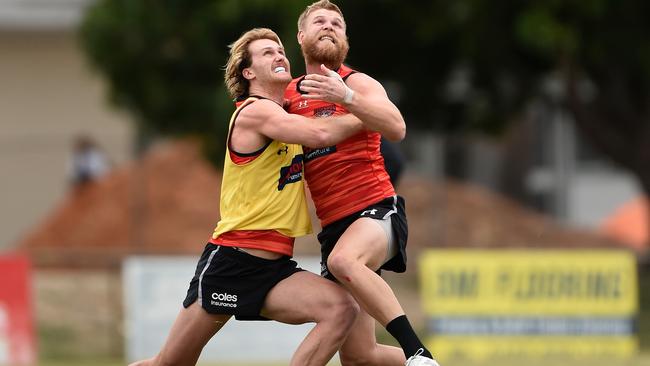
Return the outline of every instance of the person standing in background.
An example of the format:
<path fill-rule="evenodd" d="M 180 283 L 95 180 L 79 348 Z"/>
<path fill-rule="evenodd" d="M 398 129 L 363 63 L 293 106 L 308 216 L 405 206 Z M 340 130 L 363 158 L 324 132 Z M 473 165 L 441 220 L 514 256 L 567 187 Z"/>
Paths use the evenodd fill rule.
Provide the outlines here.
<path fill-rule="evenodd" d="M 75 140 L 73 144 L 73 150 L 69 162 L 68 173 L 70 184 L 74 187 L 79 187 L 96 180 L 104 176 L 109 171 L 110 165 L 105 153 L 92 138 L 86 135 L 80 135 Z"/>

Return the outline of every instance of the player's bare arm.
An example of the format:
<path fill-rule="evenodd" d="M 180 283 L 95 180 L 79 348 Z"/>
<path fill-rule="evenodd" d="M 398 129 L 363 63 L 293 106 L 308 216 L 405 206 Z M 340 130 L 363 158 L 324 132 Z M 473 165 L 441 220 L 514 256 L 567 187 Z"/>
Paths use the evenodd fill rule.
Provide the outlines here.
<path fill-rule="evenodd" d="M 400 141 L 405 137 L 406 129 L 405 122 L 399 110 L 390 100 L 383 86 L 373 78 L 363 73 L 355 73 L 349 76 L 345 82 L 334 72 L 321 65 L 322 72 L 329 75 L 311 74 L 306 75 L 304 80 L 301 84 L 301 89 L 307 93 L 303 98 L 310 99 L 318 99 L 340 104 L 353 114 L 360 118 L 368 129 L 374 130 L 379 132 L 390 141 Z"/>
<path fill-rule="evenodd" d="M 330 146 L 342 141 L 360 131 L 365 125 L 355 116 L 347 115 L 317 119 L 316 120 L 293 114 L 288 113 L 276 103 L 270 100 L 261 99 L 243 109 L 237 119 L 237 126 L 245 131 L 254 132 L 262 136 L 287 143 L 295 143 L 314 148 Z M 262 142 L 258 148 L 264 146 Z"/>

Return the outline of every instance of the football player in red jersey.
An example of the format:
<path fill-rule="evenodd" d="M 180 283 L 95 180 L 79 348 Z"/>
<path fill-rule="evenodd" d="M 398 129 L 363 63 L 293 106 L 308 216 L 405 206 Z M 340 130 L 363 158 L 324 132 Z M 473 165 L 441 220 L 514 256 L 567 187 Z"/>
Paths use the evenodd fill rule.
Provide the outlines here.
<path fill-rule="evenodd" d="M 305 59 L 307 75 L 293 80 L 284 94 L 289 103 L 289 112 L 315 118 L 352 113 L 362 120 L 366 129 L 333 146 L 317 149 L 305 148 L 305 175 L 323 230 L 318 236 L 321 246 L 323 275 L 340 283 L 353 295 L 363 310 L 339 352 L 342 365 L 388 365 L 433 366 L 438 364 L 415 333 L 392 289 L 380 276 L 380 269 L 402 272 L 406 269 L 406 251 L 407 227 L 403 199 L 396 195 L 384 166 L 380 150 L 381 135 L 390 140 L 399 141 L 405 137 L 405 122 L 399 110 L 389 99 L 382 85 L 370 76 L 353 70 L 343 64 L 349 48 L 347 40 L 345 20 L 339 8 L 327 0 L 321 0 L 307 7 L 298 20 L 298 40 Z M 401 348 L 377 344 L 374 331 L 375 319 L 400 343 Z"/>

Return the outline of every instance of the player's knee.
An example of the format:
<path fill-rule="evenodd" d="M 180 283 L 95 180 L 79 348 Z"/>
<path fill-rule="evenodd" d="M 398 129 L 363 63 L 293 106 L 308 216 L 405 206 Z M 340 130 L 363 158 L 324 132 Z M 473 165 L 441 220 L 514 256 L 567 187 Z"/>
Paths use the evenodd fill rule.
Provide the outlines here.
<path fill-rule="evenodd" d="M 354 266 L 354 261 L 342 254 L 338 253 L 336 254 L 330 255 L 327 261 L 328 268 L 331 274 L 336 277 L 340 281 L 349 281 L 347 274 L 350 269 L 353 264 Z"/>
<path fill-rule="evenodd" d="M 337 325 L 337 328 L 341 331 L 342 335 L 347 335 L 347 333 L 354 323 L 360 310 L 358 303 L 348 294 L 346 292 L 341 298 L 330 306 L 328 310 L 328 314 Z"/>
<path fill-rule="evenodd" d="M 345 322 L 346 328 L 351 328 L 355 322 L 358 315 L 360 311 L 360 306 L 352 296 L 347 293 L 345 298 L 340 305 L 341 309 L 340 310 L 343 316 Z"/>

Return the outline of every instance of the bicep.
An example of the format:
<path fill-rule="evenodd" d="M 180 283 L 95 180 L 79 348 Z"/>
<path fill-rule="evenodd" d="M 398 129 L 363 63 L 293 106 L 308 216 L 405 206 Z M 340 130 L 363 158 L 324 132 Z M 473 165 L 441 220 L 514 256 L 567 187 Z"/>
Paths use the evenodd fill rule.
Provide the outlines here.
<path fill-rule="evenodd" d="M 346 81 L 346 84 L 353 90 L 361 94 L 365 97 L 379 100 L 383 99 L 387 102 L 391 103 L 388 97 L 388 95 L 384 87 L 376 80 L 369 76 L 365 74 L 359 73 L 351 74 Z"/>
<path fill-rule="evenodd" d="M 251 129 L 271 139 L 288 143 L 292 143 L 303 144 L 306 136 L 309 132 L 308 120 L 304 117 L 290 114 L 277 105 L 268 103 L 259 103 L 261 104 L 245 112 L 245 115 L 242 111 L 241 122 L 242 127 Z"/>
<path fill-rule="evenodd" d="M 348 85 L 360 95 L 354 104 L 349 107 L 349 110 L 361 118 L 366 126 L 375 131 L 379 132 L 391 141 L 398 141 L 404 138 L 405 132 L 405 122 L 399 110 L 390 100 L 384 88 L 379 82 L 364 74 L 353 74 L 348 79 Z"/>

